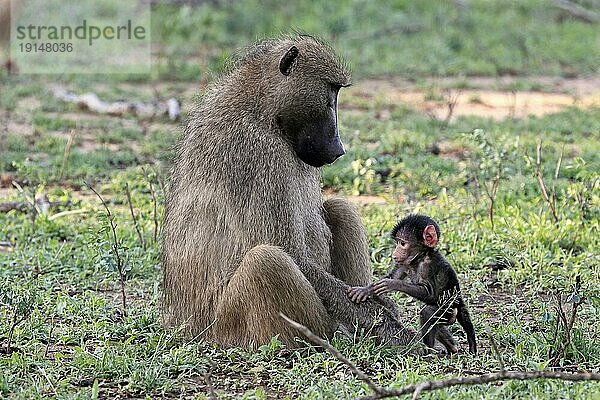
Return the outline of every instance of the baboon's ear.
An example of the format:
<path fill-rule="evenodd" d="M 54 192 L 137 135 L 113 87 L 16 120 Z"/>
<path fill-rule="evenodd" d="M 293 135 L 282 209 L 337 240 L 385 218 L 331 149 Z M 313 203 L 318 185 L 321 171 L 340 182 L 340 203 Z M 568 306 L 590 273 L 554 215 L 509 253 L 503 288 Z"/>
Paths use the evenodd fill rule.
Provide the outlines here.
<path fill-rule="evenodd" d="M 296 46 L 292 46 L 281 59 L 279 65 L 280 72 L 287 77 L 291 72 L 292 66 L 299 53 L 299 51 Z"/>
<path fill-rule="evenodd" d="M 436 230 L 434 226 L 435 225 L 427 225 L 423 232 L 423 234 L 424 244 L 428 247 L 433 248 L 437 245 L 438 241 L 438 238 Z"/>

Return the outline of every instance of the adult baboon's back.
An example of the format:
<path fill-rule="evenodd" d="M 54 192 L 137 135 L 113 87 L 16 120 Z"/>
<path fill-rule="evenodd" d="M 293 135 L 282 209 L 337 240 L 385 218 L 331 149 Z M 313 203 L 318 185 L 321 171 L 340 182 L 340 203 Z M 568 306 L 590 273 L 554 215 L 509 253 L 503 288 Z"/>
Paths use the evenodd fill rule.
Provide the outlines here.
<path fill-rule="evenodd" d="M 163 259 L 165 320 L 168 325 L 186 323 L 191 334 L 205 337 L 225 345 L 255 345 L 267 342 L 277 333 L 284 343 L 292 344 L 295 333 L 278 319 L 278 312 L 282 312 L 322 335 L 331 334 L 340 323 L 351 329 L 356 321 L 362 328 L 375 325 L 374 332 L 394 343 L 407 343 L 415 333 L 405 330 L 395 318 L 395 310 L 391 304 L 371 301 L 357 305 L 348 300 L 345 292 L 348 285 L 364 285 L 372 281 L 366 236 L 357 211 L 342 199 L 321 201 L 319 167 L 332 162 L 344 152 L 337 130 L 337 91 L 350 83 L 350 76 L 328 47 L 311 37 L 299 36 L 259 44 L 251 49 L 233 65 L 232 71 L 211 87 L 189 119 L 178 148 L 165 214 Z"/>

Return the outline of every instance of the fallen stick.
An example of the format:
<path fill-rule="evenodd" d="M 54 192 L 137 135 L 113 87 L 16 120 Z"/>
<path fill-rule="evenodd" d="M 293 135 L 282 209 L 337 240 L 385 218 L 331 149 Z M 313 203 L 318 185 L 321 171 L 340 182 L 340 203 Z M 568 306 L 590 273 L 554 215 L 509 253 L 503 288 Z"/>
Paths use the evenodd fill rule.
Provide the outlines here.
<path fill-rule="evenodd" d="M 572 1 L 566 0 L 554 0 L 554 6 L 566 12 L 573 17 L 587 23 L 594 24 L 600 22 L 600 14 L 594 12 L 585 8 L 578 4 Z"/>
<path fill-rule="evenodd" d="M 8 212 L 14 210 L 18 212 L 26 212 L 31 209 L 31 205 L 26 202 L 7 202 L 3 203 L 0 203 L 0 212 Z M 48 202 L 47 199 L 39 198 L 36 201 L 36 206 L 39 206 L 44 212 L 51 208 L 69 206 L 71 202 L 64 202 L 58 201 L 52 202 Z"/>
<path fill-rule="evenodd" d="M 299 323 L 280 313 L 280 318 L 289 325 L 299 331 L 313 343 L 322 347 L 337 359 L 348 367 L 357 378 L 367 384 L 375 394 L 361 398 L 364 400 L 373 400 L 401 396 L 413 393 L 413 399 L 418 399 L 421 392 L 437 390 L 456 386 L 467 385 L 484 384 L 504 380 L 558 379 L 568 381 L 600 381 L 600 373 L 568 373 L 552 371 L 504 371 L 473 376 L 451 378 L 443 380 L 431 381 L 426 381 L 421 383 L 409 385 L 395 389 L 389 389 L 383 388 L 378 385 L 366 374 L 360 370 L 329 343 L 315 334 L 307 327 Z"/>
<path fill-rule="evenodd" d="M 144 118 L 150 118 L 156 116 L 167 116 L 171 120 L 177 120 L 180 116 L 180 106 L 178 100 L 174 98 L 170 98 L 165 103 L 160 101 L 148 103 L 129 101 L 119 101 L 110 103 L 103 101 L 94 93 L 87 93 L 80 95 L 75 94 L 62 89 L 54 89 L 54 96 L 58 99 L 66 102 L 75 103 L 81 109 L 100 114 L 105 114 L 113 116 L 122 116 L 128 114 Z"/>
<path fill-rule="evenodd" d="M 428 391 L 437 390 L 455 386 L 483 384 L 504 380 L 521 380 L 544 379 L 555 379 L 569 381 L 600 381 L 600 373 L 569 373 L 550 371 L 500 371 L 502 372 L 490 373 L 476 376 L 460 377 L 434 381 L 428 381 L 417 384 L 408 385 L 397 389 L 386 390 L 384 395 L 377 394 L 370 396 L 363 397 L 362 400 L 373 400 L 382 398 L 399 396 L 413 393 L 413 399 L 417 399 L 422 391 Z"/>

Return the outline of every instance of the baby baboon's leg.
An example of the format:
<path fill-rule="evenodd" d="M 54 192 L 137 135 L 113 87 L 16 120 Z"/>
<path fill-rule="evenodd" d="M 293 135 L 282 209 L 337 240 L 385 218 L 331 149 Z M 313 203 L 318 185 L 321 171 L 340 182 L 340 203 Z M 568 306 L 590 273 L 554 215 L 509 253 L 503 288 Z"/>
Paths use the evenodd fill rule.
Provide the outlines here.
<path fill-rule="evenodd" d="M 332 263 L 332 274 L 351 286 L 365 286 L 372 283 L 372 273 L 367 236 L 358 211 L 354 205 L 341 198 L 335 198 L 324 201 L 325 215 L 325 220 L 332 233 L 331 257 Z"/>
<path fill-rule="evenodd" d="M 425 346 L 433 348 L 436 338 L 438 339 L 443 338 L 439 341 L 449 350 L 447 344 L 450 344 L 449 340 L 454 341 L 450 332 L 440 321 L 446 321 L 445 317 L 448 312 L 434 305 L 428 304 L 421 309 L 421 337 Z"/>
<path fill-rule="evenodd" d="M 458 346 L 452 335 L 447 327 L 448 326 L 440 325 L 437 333 L 436 338 L 446 349 L 449 354 L 458 353 Z"/>
<path fill-rule="evenodd" d="M 250 346 L 255 347 L 269 342 L 273 336 L 278 335 L 280 340 L 287 345 L 295 346 L 294 338 L 299 336 L 298 332 L 289 326 L 278 317 L 279 312 L 306 326 L 318 335 L 325 336 L 332 334 L 332 328 L 329 316 L 314 289 L 288 254 L 278 247 L 267 245 L 259 245 L 248 251 L 223 293 L 217 311 L 214 333 L 216 341 L 224 345 Z"/>

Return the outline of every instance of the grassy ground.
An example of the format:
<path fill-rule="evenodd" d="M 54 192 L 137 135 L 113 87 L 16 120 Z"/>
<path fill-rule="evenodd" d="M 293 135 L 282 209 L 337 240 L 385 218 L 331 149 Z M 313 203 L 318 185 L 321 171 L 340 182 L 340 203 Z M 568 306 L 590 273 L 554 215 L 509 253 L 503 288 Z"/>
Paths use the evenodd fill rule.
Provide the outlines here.
<path fill-rule="evenodd" d="M 370 391 L 330 355 L 306 345 L 299 352 L 284 348 L 276 339 L 254 352 L 242 348 L 223 350 L 201 341 L 190 341 L 160 326 L 159 247 L 154 234 L 160 227 L 163 194 L 168 182 L 168 160 L 179 133 L 178 124 L 164 119 L 115 118 L 87 113 L 53 98 L 51 87 L 59 86 L 80 93 L 92 91 L 110 102 L 122 98 L 148 101 L 178 95 L 186 108 L 205 81 L 205 68 L 218 70 L 223 56 L 254 37 L 290 24 L 325 36 L 344 49 L 357 71 L 356 84 L 340 95 L 339 127 L 349 154 L 323 170 L 324 192 L 347 195 L 359 204 L 369 235 L 376 277 L 387 272 L 392 245 L 386 235 L 398 217 L 414 210 L 432 215 L 442 226 L 441 249 L 458 271 L 480 343 L 480 355 L 468 356 L 463 332 L 453 328 L 463 351 L 452 357 L 421 359 L 363 340 L 334 337 L 333 344 L 382 385 L 396 387 L 429 379 L 479 374 L 499 370 L 499 361 L 491 348 L 489 336 L 498 344 L 506 370 L 556 369 L 566 371 L 599 371 L 600 367 L 600 239 L 599 232 L 600 109 L 593 100 L 598 88 L 582 93 L 556 77 L 557 85 L 523 76 L 506 81 L 491 79 L 488 86 L 473 78 L 427 79 L 427 75 L 520 73 L 578 75 L 592 87 L 598 39 L 593 26 L 563 18 L 544 2 L 506 3 L 473 2 L 467 15 L 449 4 L 437 8 L 426 2 L 394 2 L 395 11 L 385 13 L 366 2 L 344 1 L 333 11 L 315 2 L 281 8 L 266 16 L 247 2 L 226 11 L 210 7 L 162 9 L 164 25 L 157 47 L 163 55 L 154 80 L 133 81 L 115 77 L 76 77 L 58 80 L 46 77 L 0 75 L 0 203 L 24 202 L 23 210 L 0 213 L 0 397 L 25 398 L 207 398 L 206 373 L 221 398 L 352 398 Z M 489 398 L 598 398 L 598 384 L 533 381 L 455 388 L 422 397 L 474 399 Z M 512 103 L 507 116 L 497 113 L 470 115 L 469 110 L 487 104 L 487 92 L 520 98 L 522 89 L 572 95 L 576 104 L 531 117 L 519 102 Z M 125 308 L 105 210 L 84 180 L 102 194 L 114 216 L 123 269 Z M 576 303 L 578 310 L 566 351 L 557 353 L 567 338 L 556 309 L 558 293 L 568 315 Z M 411 325 L 416 327 L 419 304 L 401 295 L 394 295 Z M 374 30 L 394 26 L 395 20 L 415 23 L 414 32 L 399 30 L 382 37 Z M 359 77 L 408 71 L 411 81 L 388 78 L 368 81 Z M 464 109 L 446 120 L 448 103 L 459 94 Z M 198 61 L 188 43 L 202 43 L 211 56 Z M 557 223 L 550 205 L 542 195 L 537 170 L 555 204 Z M 126 184 L 130 193 L 143 244 L 127 207 Z M 531 44 L 525 58 L 515 53 L 519 39 Z M 41 214 L 48 202 L 38 200 L 36 213 L 28 202 L 45 194 L 52 208 Z M 425 103 L 395 96 L 407 92 L 421 93 Z M 480 52 L 474 47 L 479 40 L 487 50 L 493 42 L 503 51 Z M 373 14 L 382 20 L 378 28 L 363 25 Z M 373 29 L 372 45 L 357 34 Z M 536 149 L 541 141 L 541 165 L 536 164 Z M 489 214 L 490 197 L 494 199 L 493 224 Z M 74 135 L 71 150 L 65 151 L 72 131 Z M 582 287 L 575 291 L 575 277 L 580 276 Z M 464 45 L 451 47 L 452 36 Z M 497 181 L 497 195 L 487 195 Z M 354 16 L 358 7 L 365 19 Z"/>

